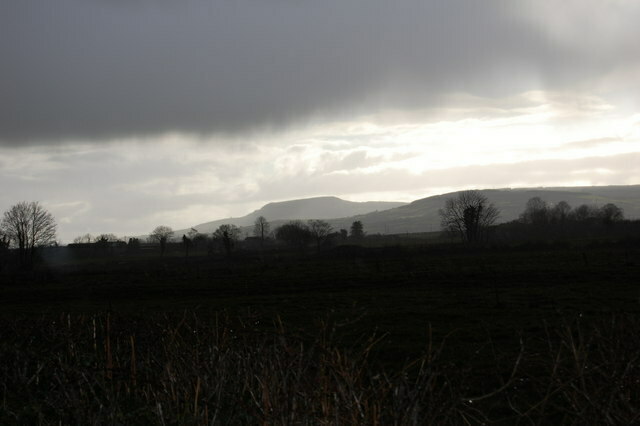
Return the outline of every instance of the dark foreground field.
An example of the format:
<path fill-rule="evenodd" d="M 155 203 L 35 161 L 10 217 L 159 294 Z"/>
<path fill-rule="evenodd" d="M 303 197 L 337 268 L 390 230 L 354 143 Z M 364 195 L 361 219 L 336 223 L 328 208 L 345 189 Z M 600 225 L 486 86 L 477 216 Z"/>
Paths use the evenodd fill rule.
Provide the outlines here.
<path fill-rule="evenodd" d="M 3 273 L 0 294 L 2 301 L 0 359 L 0 424 L 256 424 L 629 424 L 640 421 L 640 277 L 639 247 L 635 242 L 471 250 L 453 246 L 380 247 L 376 248 L 338 247 L 319 254 L 286 252 L 238 253 L 232 258 L 201 256 L 111 255 L 66 261 L 27 273 Z"/>

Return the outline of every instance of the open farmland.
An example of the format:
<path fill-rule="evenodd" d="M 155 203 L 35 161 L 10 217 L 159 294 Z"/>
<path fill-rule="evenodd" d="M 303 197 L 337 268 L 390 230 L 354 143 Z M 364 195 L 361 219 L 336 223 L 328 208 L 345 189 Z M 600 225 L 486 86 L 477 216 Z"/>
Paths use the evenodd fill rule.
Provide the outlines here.
<path fill-rule="evenodd" d="M 441 374 L 453 374 L 460 387 L 444 398 L 452 424 L 460 421 L 470 407 L 457 404 L 463 395 L 486 395 L 498 390 L 510 379 L 542 380 L 536 363 L 547 362 L 571 330 L 581 330 L 587 340 L 602 338 L 602 323 L 614 328 L 607 335 L 615 336 L 623 331 L 611 324 L 612 318 L 634 328 L 640 308 L 640 268 L 638 245 L 632 241 L 625 243 L 608 242 L 579 245 L 561 244 L 495 248 L 480 251 L 453 245 L 399 245 L 380 247 L 341 246 L 318 254 L 280 251 L 236 253 L 231 259 L 196 254 L 186 258 L 177 250 L 162 258 L 154 253 L 113 255 L 66 262 L 29 272 L 2 276 L 4 358 L 11 345 L 31 347 L 44 339 L 59 357 L 86 350 L 92 378 L 102 387 L 116 379 L 104 375 L 105 363 L 118 364 L 121 386 L 131 386 L 132 362 L 149 376 L 146 400 L 136 393 L 134 407 L 157 417 L 158 386 L 167 386 L 151 378 L 169 365 L 197 363 L 187 346 L 212 348 L 222 332 L 230 342 L 247 341 L 235 350 L 246 351 L 252 345 L 291 355 L 294 346 L 313 372 L 349 359 L 366 361 L 360 374 L 389 375 L 389 389 L 400 386 L 398 374 L 418 378 L 426 371 L 416 371 L 411 361 L 429 358 Z M 492 420 L 511 419 L 517 415 L 504 398 L 504 390 L 478 404 L 484 409 L 475 415 Z M 366 415 L 388 420 L 401 414 L 389 407 L 398 403 L 373 394 L 372 383 L 359 382 L 363 392 L 382 406 Z M 330 347 L 336 357 L 323 368 L 311 353 L 319 347 Z M 324 414 L 327 419 L 338 414 L 345 422 L 353 413 L 343 400 Z M 516 405 L 533 407 L 542 390 L 530 388 Z M 37 375 L 40 354 L 35 348 L 24 368 Z M 188 418 L 197 423 L 214 415 L 195 410 L 192 400 Z M 182 347 L 168 347 L 167 335 L 180 336 Z M 106 336 L 112 334 L 109 351 L 119 352 L 108 361 L 105 354 Z M 75 364 L 81 360 L 66 358 L 66 369 L 89 368 Z M 257 410 L 250 418 L 279 420 Z M 217 407 L 233 418 L 230 401 Z M 266 369 L 278 369 L 279 358 L 262 365 Z M 179 403 L 167 417 L 180 420 Z M 193 331 L 202 328 L 210 331 L 194 340 Z M 131 361 L 131 344 L 136 347 L 138 361 Z M 182 361 L 167 359 L 168 353 L 180 354 Z M 208 398 L 190 391 L 190 398 Z M 547 415 L 534 410 L 526 416 Z M 555 408 L 548 415 L 562 416 Z"/>

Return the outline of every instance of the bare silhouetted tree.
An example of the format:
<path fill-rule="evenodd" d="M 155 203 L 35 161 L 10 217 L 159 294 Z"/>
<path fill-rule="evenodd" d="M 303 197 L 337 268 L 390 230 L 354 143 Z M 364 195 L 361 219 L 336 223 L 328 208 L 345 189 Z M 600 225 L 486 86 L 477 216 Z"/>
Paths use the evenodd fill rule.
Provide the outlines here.
<path fill-rule="evenodd" d="M 321 247 L 321 246 L 327 238 L 333 229 L 331 225 L 327 222 L 322 220 L 308 220 L 308 226 L 309 230 L 316 243 L 316 247 L 319 252 Z"/>
<path fill-rule="evenodd" d="M 163 256 L 165 252 L 166 248 L 166 244 L 169 239 L 173 236 L 174 232 L 171 227 L 162 225 L 155 228 L 150 235 L 149 238 L 152 241 L 159 242 L 161 252 L 161 256 Z"/>
<path fill-rule="evenodd" d="M 55 243 L 56 235 L 56 225 L 54 217 L 37 202 L 20 202 L 5 212 L 0 228 L 3 234 L 7 236 L 18 249 L 20 264 L 26 267 L 32 266 L 37 247 L 50 245 Z"/>
<path fill-rule="evenodd" d="M 457 197 L 447 199 L 444 208 L 439 210 L 439 214 L 441 218 L 441 226 L 446 230 L 455 234 L 459 235 L 464 242 L 473 243 L 485 240 L 487 237 L 487 229 L 496 222 L 499 216 L 499 211 L 493 204 L 489 203 L 487 198 L 479 191 L 475 190 L 461 191 Z"/>
<path fill-rule="evenodd" d="M 82 235 L 75 238 L 74 238 L 73 242 L 74 244 L 78 244 L 91 243 L 93 239 L 93 236 L 89 233 Z"/>
<path fill-rule="evenodd" d="M 213 239 L 221 242 L 224 249 L 227 255 L 230 256 L 233 249 L 236 243 L 239 239 L 241 234 L 240 228 L 235 225 L 231 224 L 222 224 L 213 234 Z"/>
<path fill-rule="evenodd" d="M 265 239 L 268 235 L 270 230 L 270 224 L 264 216 L 259 216 L 254 223 L 253 235 L 261 239 L 261 245 L 263 245 Z"/>

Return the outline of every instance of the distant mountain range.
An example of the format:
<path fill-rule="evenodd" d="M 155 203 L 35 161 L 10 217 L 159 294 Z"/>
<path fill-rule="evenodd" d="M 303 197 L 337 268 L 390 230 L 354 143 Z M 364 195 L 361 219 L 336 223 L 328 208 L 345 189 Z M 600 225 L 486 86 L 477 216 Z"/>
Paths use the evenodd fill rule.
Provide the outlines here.
<path fill-rule="evenodd" d="M 254 212 L 242 217 L 221 219 L 196 225 L 192 227 L 201 233 L 213 233 L 221 224 L 231 224 L 241 227 L 252 227 L 256 219 L 260 216 L 265 217 L 272 225 L 286 221 L 298 219 L 304 220 L 311 219 L 321 219 L 325 220 L 340 217 L 349 217 L 357 215 L 395 208 L 407 204 L 400 202 L 380 202 L 376 201 L 364 202 L 354 202 L 343 200 L 336 197 L 328 196 L 279 202 L 269 203 Z M 190 230 L 179 230 L 174 233 L 177 237 Z"/>
<path fill-rule="evenodd" d="M 446 199 L 457 196 L 456 192 L 418 199 L 410 204 L 395 202 L 353 202 L 342 200 L 336 197 L 321 197 L 271 203 L 243 217 L 223 219 L 192 226 L 202 233 L 211 233 L 222 224 L 233 224 L 242 228 L 245 235 L 250 235 L 255 219 L 259 216 L 264 216 L 271 224 L 272 229 L 289 220 L 324 219 L 336 229 L 349 229 L 352 223 L 357 220 L 363 223 L 365 232 L 370 233 L 393 234 L 438 231 L 440 227 L 440 218 L 438 212 L 444 205 Z M 492 189 L 480 191 L 501 211 L 499 222 L 505 222 L 517 219 L 524 209 L 527 201 L 533 197 L 539 197 L 551 204 L 566 201 L 573 207 L 585 204 L 601 206 L 608 203 L 613 203 L 622 208 L 626 218 L 636 219 L 640 218 L 640 185 L 623 186 L 556 187 L 544 188 Z M 175 236 L 180 237 L 190 230 L 176 230 Z"/>

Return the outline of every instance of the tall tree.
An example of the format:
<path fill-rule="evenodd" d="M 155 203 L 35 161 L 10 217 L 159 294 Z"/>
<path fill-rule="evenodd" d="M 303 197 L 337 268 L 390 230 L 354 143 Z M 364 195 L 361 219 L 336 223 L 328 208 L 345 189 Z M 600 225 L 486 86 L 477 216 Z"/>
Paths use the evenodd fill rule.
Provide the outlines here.
<path fill-rule="evenodd" d="M 547 203 L 539 197 L 533 197 L 527 201 L 525 209 L 521 216 L 521 220 L 525 223 L 535 225 L 543 225 L 547 223 L 550 215 L 549 212 L 549 208 Z"/>
<path fill-rule="evenodd" d="M 571 214 L 572 219 L 576 221 L 592 221 L 597 220 L 600 213 L 599 209 L 595 206 L 588 205 L 586 204 L 582 204 L 573 210 Z"/>
<path fill-rule="evenodd" d="M 464 242 L 473 243 L 482 241 L 487 238 L 487 229 L 494 224 L 499 216 L 499 210 L 492 204 L 488 200 L 480 191 L 474 190 L 460 192 L 457 197 L 446 199 L 444 208 L 439 210 L 443 229 L 459 235 Z"/>
<path fill-rule="evenodd" d="M 364 234 L 363 225 L 361 221 L 354 221 L 351 226 L 350 230 L 350 234 L 351 238 L 356 239 L 360 239 L 364 237 Z"/>
<path fill-rule="evenodd" d="M 263 244 L 266 237 L 268 236 L 270 228 L 270 224 L 264 216 L 259 216 L 254 223 L 253 235 L 261 239 L 261 244 Z"/>
<path fill-rule="evenodd" d="M 49 245 L 55 243 L 56 235 L 56 223 L 53 215 L 46 210 L 37 202 L 20 202 L 5 212 L 0 227 L 3 233 L 15 244 L 18 249 L 20 262 L 22 266 L 28 267 L 32 266 L 37 247 Z"/>
<path fill-rule="evenodd" d="M 565 201 L 561 201 L 552 207 L 550 214 L 551 221 L 555 223 L 564 224 L 570 216 L 571 210 L 571 206 Z"/>
<path fill-rule="evenodd" d="M 159 242 L 161 252 L 161 256 L 163 256 L 165 252 L 166 248 L 166 244 L 169 239 L 173 236 L 174 232 L 171 227 L 162 225 L 155 228 L 152 232 L 149 237 L 151 241 Z"/>
<path fill-rule="evenodd" d="M 282 225 L 275 230 L 275 236 L 277 240 L 283 241 L 290 245 L 303 249 L 307 246 L 312 237 L 309 227 L 304 223 L 298 220 L 294 220 Z"/>
<path fill-rule="evenodd" d="M 608 203 L 603 206 L 600 210 L 600 214 L 605 225 L 610 225 L 614 223 L 614 222 L 618 222 L 624 220 L 624 215 L 623 210 L 616 205 L 612 203 Z"/>
<path fill-rule="evenodd" d="M 236 243 L 240 238 L 241 232 L 240 228 L 235 225 L 231 224 L 222 224 L 213 234 L 213 239 L 221 242 L 227 256 L 231 256 L 231 252 L 234 247 Z"/>
<path fill-rule="evenodd" d="M 325 221 L 321 220 L 308 220 L 308 226 L 309 230 L 316 243 L 317 250 L 320 251 L 320 247 L 324 242 L 333 229 L 329 223 Z"/>

